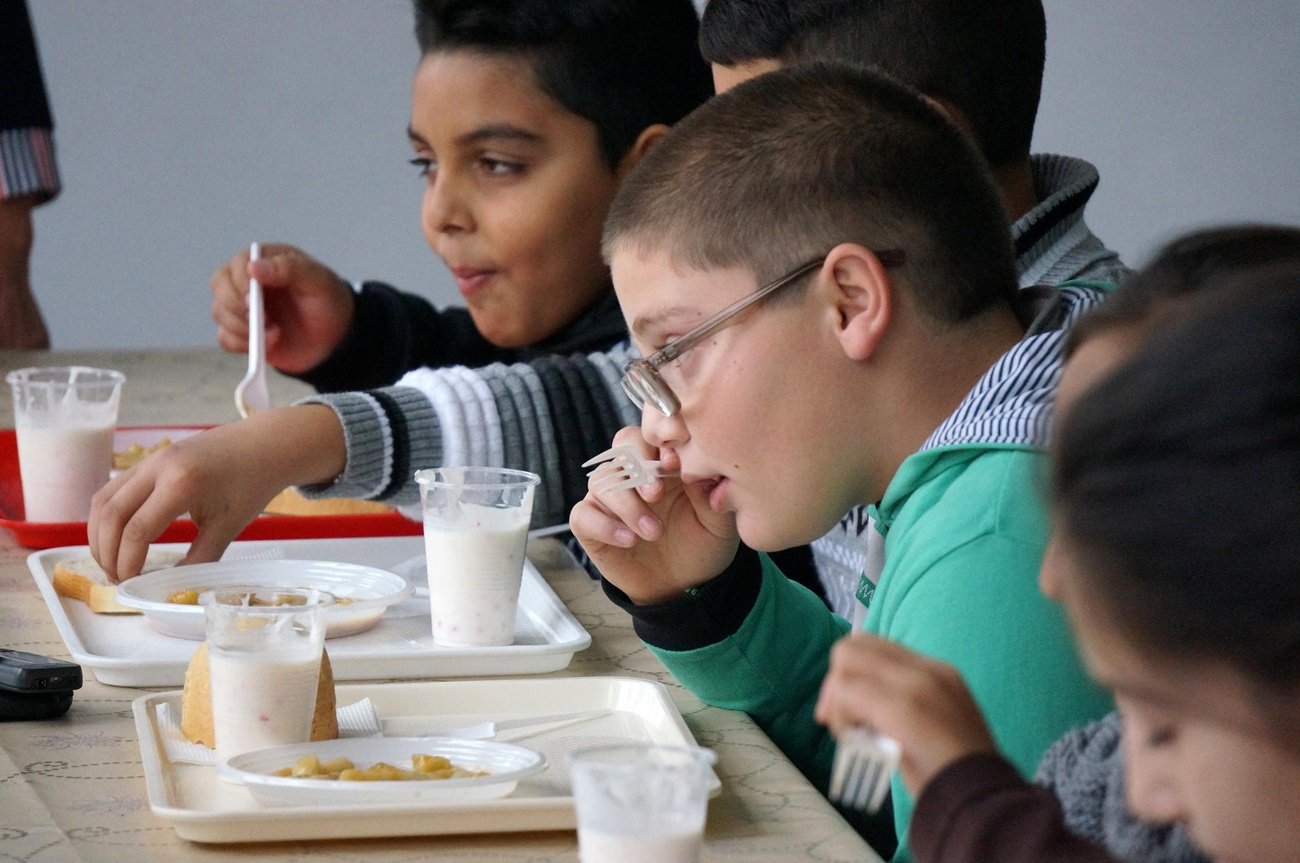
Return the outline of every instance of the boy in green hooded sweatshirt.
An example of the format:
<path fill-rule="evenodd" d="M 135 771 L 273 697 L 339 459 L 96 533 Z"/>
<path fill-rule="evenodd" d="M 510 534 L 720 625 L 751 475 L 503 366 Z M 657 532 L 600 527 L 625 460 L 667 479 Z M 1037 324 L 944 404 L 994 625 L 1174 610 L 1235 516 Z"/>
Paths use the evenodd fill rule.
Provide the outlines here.
<path fill-rule="evenodd" d="M 1110 699 L 1086 679 L 1062 615 L 1037 589 L 1036 576 L 1049 530 L 1039 487 L 1047 416 L 1059 371 L 1059 344 L 1070 322 L 1104 295 L 1092 285 L 1018 291 L 1008 224 L 986 164 L 963 135 L 915 92 L 876 72 L 815 63 L 766 74 L 713 99 L 672 130 L 624 182 L 606 222 L 605 251 L 629 331 L 644 358 L 629 365 L 623 386 L 642 409 L 642 424 L 617 436 L 681 474 L 633 489 L 589 495 L 571 511 L 571 527 L 603 574 L 609 595 L 631 612 L 638 632 L 682 683 L 711 704 L 747 711 L 819 788 L 826 789 L 835 741 L 811 717 L 832 646 L 850 626 L 757 553 L 809 542 L 854 506 L 867 505 L 879 525 L 858 594 L 867 610 L 863 628 L 955 665 L 975 695 L 1003 751 L 1025 772 L 1063 731 L 1108 712 Z M 895 832 L 905 837 L 912 804 L 898 783 L 893 787 Z"/>

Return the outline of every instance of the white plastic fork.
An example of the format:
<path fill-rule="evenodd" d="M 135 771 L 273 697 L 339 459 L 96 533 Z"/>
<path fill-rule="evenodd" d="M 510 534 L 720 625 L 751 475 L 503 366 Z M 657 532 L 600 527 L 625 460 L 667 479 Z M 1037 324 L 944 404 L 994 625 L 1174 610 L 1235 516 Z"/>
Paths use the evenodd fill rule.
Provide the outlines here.
<path fill-rule="evenodd" d="M 856 726 L 843 732 L 837 737 L 829 794 L 829 798 L 847 807 L 872 813 L 879 810 L 889 789 L 892 773 L 897 768 L 902 748 L 893 738 Z"/>
<path fill-rule="evenodd" d="M 513 741 L 544 732 L 548 732 L 611 715 L 613 710 L 605 708 L 574 712 L 534 716 L 485 722 L 474 725 L 447 729 L 421 729 L 417 731 L 407 730 L 406 726 L 419 720 L 414 717 L 403 717 L 404 722 L 388 721 L 384 725 L 385 734 L 409 737 L 455 737 L 467 739 L 492 739 L 504 732 L 527 729 L 527 733 L 510 736 Z"/>
<path fill-rule="evenodd" d="M 626 444 L 614 446 L 583 462 L 582 467 L 597 466 L 587 474 L 590 481 L 589 489 L 595 493 L 605 493 L 645 485 L 665 476 L 677 476 L 676 472 L 662 470 L 660 461 L 643 458 L 634 446 Z"/>
<path fill-rule="evenodd" d="M 236 386 L 234 400 L 241 417 L 247 418 L 251 413 L 270 408 L 270 399 L 266 374 L 265 331 L 265 319 L 262 287 L 257 279 L 250 279 L 248 298 L 249 315 L 248 368 L 244 377 Z M 261 247 L 255 241 L 250 247 L 250 261 L 257 261 Z"/>

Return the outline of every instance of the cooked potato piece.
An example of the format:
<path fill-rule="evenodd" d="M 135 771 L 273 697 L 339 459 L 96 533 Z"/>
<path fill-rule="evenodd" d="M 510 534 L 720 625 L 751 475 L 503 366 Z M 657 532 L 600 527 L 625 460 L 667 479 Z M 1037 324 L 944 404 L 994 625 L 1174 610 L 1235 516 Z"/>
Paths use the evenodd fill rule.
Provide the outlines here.
<path fill-rule="evenodd" d="M 297 778 L 308 777 L 315 775 L 321 771 L 321 765 L 318 757 L 314 755 L 307 755 L 300 759 L 293 765 L 290 775 Z"/>
<path fill-rule="evenodd" d="M 416 754 L 412 756 L 412 762 L 414 770 L 421 773 L 434 773 L 452 769 L 452 763 L 446 758 L 442 756 L 436 756 L 424 754 Z"/>
<path fill-rule="evenodd" d="M 175 591 L 168 595 L 166 601 L 174 604 L 197 605 L 199 595 L 205 588 L 186 588 Z"/>
<path fill-rule="evenodd" d="M 287 777 L 347 781 L 393 781 L 430 780 L 471 777 L 487 775 L 486 771 L 474 771 L 456 766 L 445 757 L 418 753 L 412 755 L 412 769 L 408 770 L 383 762 L 378 762 L 364 769 L 356 767 L 353 762 L 345 757 L 339 757 L 322 763 L 316 755 L 308 755 L 299 759 L 294 765 L 276 770 L 272 775 Z"/>

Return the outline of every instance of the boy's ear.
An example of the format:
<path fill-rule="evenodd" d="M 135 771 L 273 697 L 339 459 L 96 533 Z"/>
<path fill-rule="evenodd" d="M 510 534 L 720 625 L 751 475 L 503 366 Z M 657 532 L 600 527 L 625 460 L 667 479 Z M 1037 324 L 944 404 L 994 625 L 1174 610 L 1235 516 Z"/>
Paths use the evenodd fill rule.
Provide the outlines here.
<path fill-rule="evenodd" d="M 620 160 L 615 173 L 616 178 L 620 183 L 629 171 L 640 161 L 653 145 L 659 141 L 671 128 L 665 124 L 654 124 L 644 129 L 633 144 Z"/>
<path fill-rule="evenodd" d="M 871 359 L 893 318 L 894 287 L 885 267 L 871 250 L 858 244 L 844 243 L 831 250 L 822 269 L 835 281 L 831 289 L 838 319 L 837 336 L 847 356 L 855 362 Z"/>

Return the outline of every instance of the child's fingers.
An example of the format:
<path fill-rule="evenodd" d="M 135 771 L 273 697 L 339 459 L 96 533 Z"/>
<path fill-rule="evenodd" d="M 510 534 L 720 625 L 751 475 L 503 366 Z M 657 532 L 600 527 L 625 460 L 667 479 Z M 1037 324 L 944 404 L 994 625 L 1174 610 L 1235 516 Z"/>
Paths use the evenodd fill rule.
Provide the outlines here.
<path fill-rule="evenodd" d="M 630 548 L 638 542 L 638 537 L 622 520 L 608 512 L 599 502 L 589 496 L 574 506 L 570 514 L 570 529 L 583 545 L 589 549 L 594 542 L 618 548 Z"/>
<path fill-rule="evenodd" d="M 824 680 L 815 715 L 818 720 L 836 732 L 853 725 L 867 725 L 890 734 L 881 724 L 893 724 L 888 713 L 897 713 L 916 701 L 907 694 L 924 687 L 925 673 L 922 666 L 930 662 L 902 646 L 867 633 L 856 633 L 839 640 L 832 648 L 827 674 Z"/>
<path fill-rule="evenodd" d="M 663 531 L 663 525 L 643 496 L 641 488 L 630 488 L 597 494 L 589 490 L 586 500 L 593 501 L 602 509 L 642 539 L 651 540 L 659 538 Z"/>
<path fill-rule="evenodd" d="M 151 543 L 165 530 L 172 520 L 185 512 L 186 506 L 176 504 L 160 491 L 157 485 L 135 507 L 121 527 L 116 559 L 116 581 L 123 581 L 138 574 L 143 566 Z"/>
<path fill-rule="evenodd" d="M 144 553 L 140 554 L 135 570 L 123 569 L 123 546 L 132 544 L 125 536 L 127 526 L 154 489 L 153 479 L 147 469 L 138 467 L 125 473 L 99 491 L 92 500 L 88 538 L 92 554 L 113 582 L 120 581 L 124 574 L 134 575 L 143 563 Z M 128 562 L 135 554 L 131 549 L 126 555 Z"/>
<path fill-rule="evenodd" d="M 248 318 L 246 305 L 227 302 L 227 298 L 221 297 L 215 297 L 211 309 L 211 316 L 219 329 L 219 335 L 234 341 L 242 341 L 246 347 L 249 330 Z"/>
<path fill-rule="evenodd" d="M 117 528 L 109 524 L 115 518 L 105 510 L 108 502 L 116 497 L 119 491 L 130 479 L 134 469 L 120 473 L 111 479 L 93 495 L 87 529 L 87 541 L 91 554 L 112 578 L 114 570 L 103 565 L 111 553 L 115 565 Z"/>

